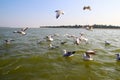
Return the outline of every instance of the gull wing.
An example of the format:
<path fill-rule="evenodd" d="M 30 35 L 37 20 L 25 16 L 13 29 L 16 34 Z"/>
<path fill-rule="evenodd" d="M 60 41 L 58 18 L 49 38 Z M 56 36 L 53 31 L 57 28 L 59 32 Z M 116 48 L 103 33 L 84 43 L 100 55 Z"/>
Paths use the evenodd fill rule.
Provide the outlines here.
<path fill-rule="evenodd" d="M 25 31 L 29 28 L 28 27 L 24 27 L 26 28 L 21 29 L 21 31 Z"/>
<path fill-rule="evenodd" d="M 56 19 L 58 19 L 61 14 L 64 14 L 64 12 L 60 10 L 56 10 L 55 13 L 56 11 Z"/>

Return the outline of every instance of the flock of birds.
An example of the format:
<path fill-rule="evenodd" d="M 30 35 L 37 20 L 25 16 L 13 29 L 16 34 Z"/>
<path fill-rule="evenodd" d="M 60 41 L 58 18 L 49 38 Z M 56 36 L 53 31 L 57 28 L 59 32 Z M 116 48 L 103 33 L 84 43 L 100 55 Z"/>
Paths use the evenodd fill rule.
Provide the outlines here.
<path fill-rule="evenodd" d="M 75 41 L 72 42 L 74 43 L 72 44 L 79 45 L 83 42 L 85 42 L 87 44 L 88 43 L 88 39 L 84 36 L 84 33 L 80 33 L 80 36 L 78 36 L 67 34 L 63 35 L 69 37 L 67 38 L 71 38 Z M 54 49 L 59 48 L 59 46 L 55 46 L 51 43 L 55 40 L 54 39 L 53 37 L 55 36 L 59 36 L 59 34 L 55 34 L 53 35 L 48 35 L 44 38 L 46 42 L 50 42 L 50 44 L 48 45 L 50 49 Z M 86 60 L 93 60 L 93 57 L 92 56 L 96 54 L 96 51 L 92 50 L 87 50 L 83 55 L 83 59 Z M 63 57 L 70 57 L 75 56 L 73 55 L 77 52 L 75 51 L 67 51 L 64 49 L 62 53 L 63 53 Z M 23 36 L 27 34 L 25 31 L 29 28 L 27 27 L 20 30 L 16 31 L 13 31 L 14 34 L 17 34 L 15 33 L 22 35 Z M 6 39 L 8 40 L 4 40 L 7 45 L 11 43 L 11 42 L 16 40 L 11 39 Z M 117 58 L 116 56 L 116 60 L 120 61 L 120 55 L 118 54 L 116 54 Z M 105 45 L 110 45 L 111 43 L 107 41 L 105 41 Z M 62 41 L 61 44 L 65 44 L 68 42 L 66 41 Z M 43 42 L 41 41 L 37 42 L 39 43 Z"/>
<path fill-rule="evenodd" d="M 61 16 L 59 15 L 64 15 L 64 12 L 61 10 L 57 10 L 55 11 L 56 13 L 56 19 L 57 19 Z M 91 7 L 89 6 L 85 6 L 84 5 L 83 10 L 87 10 L 91 11 Z"/>
<path fill-rule="evenodd" d="M 92 55 L 95 55 L 96 53 L 96 52 L 92 50 L 90 50 L 86 51 L 83 55 L 83 59 L 86 60 L 93 60 Z M 88 39 L 82 36 L 84 35 L 82 33 L 80 37 L 71 36 L 69 37 L 74 37 L 75 39 L 75 44 L 78 45 L 79 45 L 81 41 L 85 41 L 87 44 L 88 40 Z M 64 52 L 64 57 L 70 57 L 74 55 L 75 53 L 75 51 L 69 52 L 68 53 L 65 49 Z M 61 10 L 57 10 L 55 11 L 56 13 L 56 19 L 57 19 L 61 16 L 59 15 L 64 15 L 64 12 Z M 83 10 L 87 10 L 91 11 L 91 7 L 89 6 L 85 6 L 84 5 Z M 93 28 L 93 26 L 89 26 L 85 27 L 87 30 L 92 30 Z M 115 59 L 120 60 L 120 55 L 119 54 L 115 54 L 117 55 L 117 58 Z M 105 45 L 110 45 L 110 42 L 106 41 L 105 40 Z M 48 36 L 49 41 L 53 41 L 54 40 L 50 37 L 52 36 Z M 50 43 L 50 47 L 53 48 L 53 47 Z"/>
<path fill-rule="evenodd" d="M 82 33 L 80 33 L 80 36 L 71 35 L 67 34 L 64 36 L 67 36 L 69 38 L 73 38 L 74 40 L 74 44 L 77 45 L 78 45 L 82 42 L 88 43 L 88 39 L 84 37 L 84 34 Z M 92 54 L 93 55 L 97 54 L 95 53 L 97 52 L 93 50 L 90 50 L 86 51 L 83 55 L 83 59 L 86 60 L 93 60 Z M 70 57 L 75 56 L 73 55 L 77 52 L 75 51 L 69 51 L 63 50 L 63 57 Z M 13 33 L 17 33 L 23 36 L 24 35 L 28 34 L 25 32 L 28 28 L 27 26 L 26 28 L 20 29 L 22 30 L 14 31 L 13 32 Z M 47 41 L 51 42 L 54 41 L 53 36 L 54 35 L 47 35 L 44 39 Z M 64 12 L 61 10 L 57 10 L 55 11 L 56 13 L 56 19 L 57 19 L 61 16 L 59 15 L 64 15 Z M 4 40 L 6 44 L 10 44 L 12 41 L 16 41 L 12 39 L 6 39 L 8 40 Z M 91 7 L 89 6 L 85 6 L 84 5 L 83 10 L 87 10 L 91 11 Z M 53 46 L 50 42 L 49 47 L 51 49 L 59 48 L 59 46 Z M 88 30 L 92 30 L 93 28 L 93 26 L 87 26 L 86 29 Z M 118 54 L 115 55 L 117 56 L 116 60 L 120 60 L 120 55 Z M 105 40 L 105 45 L 110 45 L 110 42 L 106 41 Z M 60 43 L 63 44 L 68 43 L 65 41 L 63 42 Z M 39 44 L 41 42 L 40 40 Z M 56 36 L 55 34 L 54 36 Z"/>
<path fill-rule="evenodd" d="M 56 10 L 55 13 L 56 11 L 56 19 L 57 19 L 61 16 L 59 15 L 64 15 L 64 11 L 60 10 Z M 87 29 L 85 30 L 92 30 L 93 28 L 93 26 L 91 26 L 87 25 L 89 26 L 82 26 Z M 91 11 L 91 7 L 89 6 L 85 6 L 84 5 L 83 10 L 87 10 Z"/>
<path fill-rule="evenodd" d="M 21 35 L 26 35 L 26 32 L 25 31 L 29 28 L 27 27 L 23 28 L 21 30 L 17 31 L 13 31 L 13 33 L 17 33 Z M 4 40 L 6 44 L 10 44 L 12 41 L 16 41 L 12 39 L 7 39 L 5 40 Z"/>

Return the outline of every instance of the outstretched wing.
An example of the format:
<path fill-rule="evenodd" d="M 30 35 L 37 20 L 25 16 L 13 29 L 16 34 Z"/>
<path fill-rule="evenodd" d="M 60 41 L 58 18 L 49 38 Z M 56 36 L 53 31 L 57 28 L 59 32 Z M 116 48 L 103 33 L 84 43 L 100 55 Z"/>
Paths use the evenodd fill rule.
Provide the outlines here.
<path fill-rule="evenodd" d="M 91 7 L 89 6 L 85 6 L 84 5 L 83 10 L 87 10 L 85 9 L 90 10 L 91 10 Z"/>
<path fill-rule="evenodd" d="M 58 19 L 60 15 L 61 14 L 56 13 L 56 19 Z"/>
<path fill-rule="evenodd" d="M 56 19 L 58 19 L 61 14 L 64 14 L 64 12 L 60 10 L 56 10 L 55 13 L 56 11 Z"/>
<path fill-rule="evenodd" d="M 24 27 L 26 28 L 21 29 L 21 31 L 25 31 L 29 28 L 28 27 Z"/>

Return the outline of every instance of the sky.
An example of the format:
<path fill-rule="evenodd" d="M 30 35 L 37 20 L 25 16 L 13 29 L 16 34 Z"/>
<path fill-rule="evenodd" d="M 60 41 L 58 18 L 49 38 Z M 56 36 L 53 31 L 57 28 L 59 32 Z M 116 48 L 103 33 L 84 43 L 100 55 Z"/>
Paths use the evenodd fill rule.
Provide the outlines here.
<path fill-rule="evenodd" d="M 96 24 L 111 25 L 120 26 L 120 0 L 0 0 L 0 27 L 34 27 L 32 28 L 43 26 L 52 26 L 69 25 L 91 25 Z M 61 15 L 57 20 L 55 10 L 60 10 L 64 11 L 64 15 Z M 92 10 L 91 11 L 87 10 L 83 10 L 84 5 L 85 6 L 90 6 Z"/>

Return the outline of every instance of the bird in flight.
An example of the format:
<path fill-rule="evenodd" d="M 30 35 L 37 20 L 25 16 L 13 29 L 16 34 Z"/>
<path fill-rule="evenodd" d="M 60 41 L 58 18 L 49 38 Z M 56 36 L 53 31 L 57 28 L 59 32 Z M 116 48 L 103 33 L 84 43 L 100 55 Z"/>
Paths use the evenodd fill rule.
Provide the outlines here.
<path fill-rule="evenodd" d="M 90 10 L 91 12 L 91 7 L 89 6 L 85 6 L 84 5 L 83 10 Z"/>
<path fill-rule="evenodd" d="M 26 32 L 25 31 L 29 28 L 27 27 L 23 28 L 22 29 L 18 31 L 14 31 L 13 33 L 18 33 L 24 35 L 26 35 Z"/>
<path fill-rule="evenodd" d="M 61 10 L 57 10 L 55 11 L 56 13 L 56 18 L 57 20 L 62 13 L 63 16 L 64 12 Z"/>

